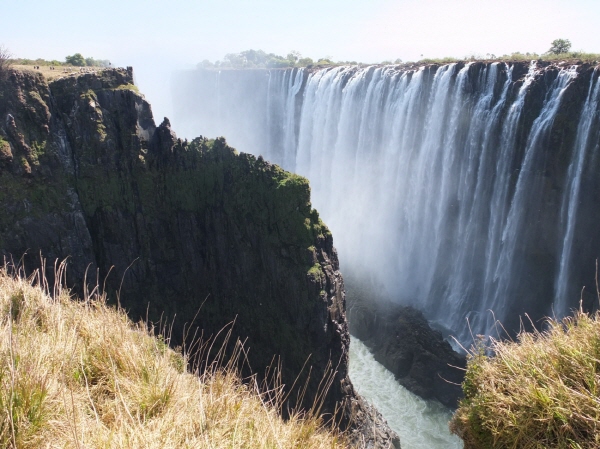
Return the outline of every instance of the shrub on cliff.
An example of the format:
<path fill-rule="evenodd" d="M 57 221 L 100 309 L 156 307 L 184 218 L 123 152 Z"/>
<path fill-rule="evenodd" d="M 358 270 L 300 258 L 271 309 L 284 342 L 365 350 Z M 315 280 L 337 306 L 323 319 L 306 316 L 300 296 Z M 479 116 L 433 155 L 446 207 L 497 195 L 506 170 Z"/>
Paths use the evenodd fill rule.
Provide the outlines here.
<path fill-rule="evenodd" d="M 66 56 L 65 61 L 68 64 L 70 64 L 74 66 L 85 66 L 86 64 L 85 58 L 83 57 L 81 53 L 76 53 L 73 55 Z"/>
<path fill-rule="evenodd" d="M 463 386 L 465 396 L 450 425 L 452 431 L 465 441 L 465 448 L 599 448 L 600 442 L 600 315 L 578 312 L 573 316 L 560 321 L 549 320 L 546 332 L 520 333 L 517 342 L 492 341 L 491 350 L 494 356 L 487 356 L 482 345 L 471 354 Z"/>
<path fill-rule="evenodd" d="M 2 45 L 0 45 L 0 78 L 7 71 L 11 64 L 11 58 L 12 56 L 8 49 Z"/>
<path fill-rule="evenodd" d="M 169 349 L 164 340 L 150 335 L 145 324 L 133 325 L 123 312 L 108 307 L 103 297 L 98 295 L 83 302 L 74 301 L 64 289 L 34 286 L 36 278 L 25 279 L 8 276 L 5 269 L 0 269 L 0 447 L 28 448 L 57 447 L 102 448 L 194 448 L 205 447 L 249 448 L 278 447 L 327 448 L 342 447 L 336 436 L 321 429 L 317 419 L 293 416 L 286 423 L 281 419 L 272 403 L 273 395 L 259 395 L 252 386 L 243 385 L 233 372 L 213 370 L 199 377 L 186 371 L 187 361 L 184 354 Z"/>
<path fill-rule="evenodd" d="M 110 66 L 110 61 L 106 60 L 97 60 L 92 57 L 85 57 L 80 53 L 76 53 L 73 55 L 69 55 L 65 57 L 65 62 L 64 64 L 81 67 L 86 66 L 106 67 Z M 46 65 L 47 64 L 41 64 Z"/>

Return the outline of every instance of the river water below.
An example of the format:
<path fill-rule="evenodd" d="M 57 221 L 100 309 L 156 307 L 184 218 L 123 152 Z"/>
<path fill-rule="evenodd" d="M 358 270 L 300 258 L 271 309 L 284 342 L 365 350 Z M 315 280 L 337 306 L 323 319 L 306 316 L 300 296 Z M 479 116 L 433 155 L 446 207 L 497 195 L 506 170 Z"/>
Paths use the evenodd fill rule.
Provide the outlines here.
<path fill-rule="evenodd" d="M 350 377 L 357 391 L 377 408 L 387 421 L 389 425 L 400 437 L 402 449 L 463 449 L 462 440 L 448 432 L 448 423 L 452 415 L 451 411 L 435 401 L 427 401 L 413 394 L 396 382 L 394 375 L 382 365 L 376 361 L 365 345 L 353 336 L 350 348 Z"/>

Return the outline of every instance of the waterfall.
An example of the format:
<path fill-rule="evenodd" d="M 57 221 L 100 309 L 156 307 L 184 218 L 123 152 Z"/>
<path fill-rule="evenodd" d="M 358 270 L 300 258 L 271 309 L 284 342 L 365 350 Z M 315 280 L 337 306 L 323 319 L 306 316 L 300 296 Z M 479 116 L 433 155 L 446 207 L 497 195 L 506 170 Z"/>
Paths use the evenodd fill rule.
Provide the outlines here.
<path fill-rule="evenodd" d="M 577 130 L 574 155 L 568 169 L 568 184 L 565 190 L 561 210 L 561 221 L 566 224 L 560 252 L 560 265 L 556 283 L 555 312 L 562 316 L 568 313 L 569 284 L 569 270 L 572 263 L 572 253 L 575 234 L 575 224 L 581 191 L 582 177 L 585 161 L 598 151 L 598 138 L 592 141 L 591 131 L 594 124 L 598 127 L 599 115 L 600 91 L 600 84 L 597 70 L 590 79 L 587 97 L 583 107 L 582 114 Z"/>
<path fill-rule="evenodd" d="M 339 67 L 317 69 L 196 71 L 181 75 L 181 92 L 176 100 L 186 134 L 225 135 L 232 146 L 254 153 L 310 179 L 313 204 L 333 232 L 344 274 L 369 279 L 381 295 L 421 308 L 429 319 L 449 331 L 461 341 L 470 345 L 472 333 L 493 334 L 496 319 L 513 329 L 518 328 L 518 315 L 528 313 L 533 319 L 553 311 L 562 315 L 578 301 L 567 294 L 589 279 L 573 275 L 574 248 L 585 247 L 578 229 L 593 229 L 580 220 L 582 196 L 597 190 L 591 166 L 597 166 L 599 90 L 598 77 L 575 67 L 496 63 L 458 63 L 402 69 L 393 66 Z M 595 237 L 581 258 L 589 265 L 600 253 L 600 238 Z M 569 114 L 582 117 L 573 132 L 568 122 Z M 577 100 L 577 88 L 589 79 L 583 98 Z"/>

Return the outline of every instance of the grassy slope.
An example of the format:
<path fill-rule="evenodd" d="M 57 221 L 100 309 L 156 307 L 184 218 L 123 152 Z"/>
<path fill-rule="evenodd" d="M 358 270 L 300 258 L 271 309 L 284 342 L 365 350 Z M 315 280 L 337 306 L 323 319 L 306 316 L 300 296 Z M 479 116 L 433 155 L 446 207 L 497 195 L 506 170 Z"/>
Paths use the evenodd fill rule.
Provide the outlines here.
<path fill-rule="evenodd" d="M 151 336 L 143 324 L 133 325 L 124 314 L 107 306 L 101 296 L 82 302 L 73 300 L 66 291 L 52 291 L 48 295 L 31 279 L 15 278 L 0 269 L 0 447 L 33 448 L 305 448 L 330 448 L 343 447 L 339 437 L 322 429 L 317 419 L 294 417 L 287 422 L 282 420 L 273 404 L 239 381 L 234 373 L 213 371 L 201 377 L 186 372 L 186 357 L 168 348 L 163 339 Z"/>
<path fill-rule="evenodd" d="M 549 320 L 547 331 L 540 333 L 521 333 L 516 342 L 492 341 L 493 358 L 486 356 L 482 346 L 471 355 L 463 387 L 465 396 L 451 423 L 451 430 L 465 440 L 465 448 L 599 448 L 600 442 L 600 314 L 593 315 L 577 312 L 575 316 L 559 321 Z"/>

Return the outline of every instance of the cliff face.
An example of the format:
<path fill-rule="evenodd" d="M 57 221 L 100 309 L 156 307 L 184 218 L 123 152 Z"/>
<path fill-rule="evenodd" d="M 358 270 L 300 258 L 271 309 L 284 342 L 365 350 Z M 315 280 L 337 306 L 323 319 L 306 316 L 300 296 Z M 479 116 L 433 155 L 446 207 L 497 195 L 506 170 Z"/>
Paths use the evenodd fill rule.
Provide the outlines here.
<path fill-rule="evenodd" d="M 322 410 L 332 414 L 337 405 L 345 411 L 338 417 L 345 427 L 353 416 L 363 416 L 364 407 L 347 377 L 349 339 L 343 285 L 331 234 L 311 207 L 308 181 L 253 156 L 236 152 L 221 139 L 212 141 L 200 137 L 189 143 L 176 138 L 167 119 L 155 127 L 149 104 L 136 92 L 131 71 L 111 70 L 100 73 L 65 77 L 49 84 L 36 75 L 13 71 L 0 88 L 0 209 L 0 250 L 6 258 L 21 259 L 28 271 L 39 265 L 40 253 L 51 262 L 69 256 L 68 283 L 81 290 L 85 273 L 119 298 L 132 317 L 145 317 L 173 324 L 172 339 L 182 343 L 184 332 L 213 336 L 233 321 L 233 338 L 245 339 L 247 372 L 257 372 L 261 378 L 271 364 L 281 365 L 281 380 L 290 396 L 288 405 L 310 407 L 322 388 L 322 378 L 332 382 Z M 384 428 L 387 443 L 394 437 Z M 299 396 L 307 381 L 306 395 Z"/>

